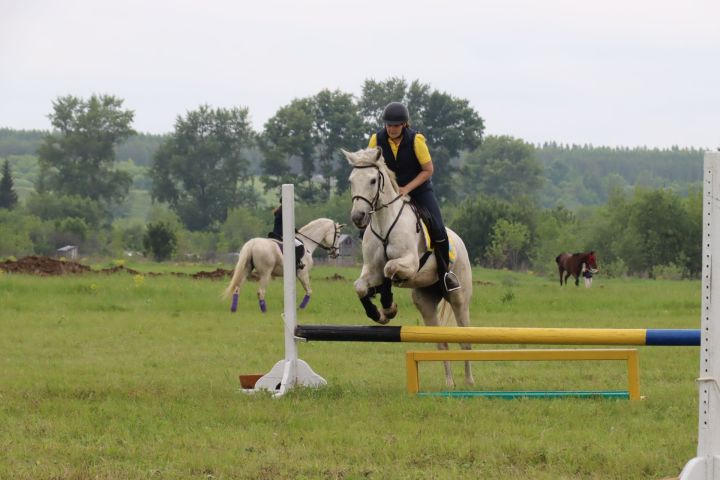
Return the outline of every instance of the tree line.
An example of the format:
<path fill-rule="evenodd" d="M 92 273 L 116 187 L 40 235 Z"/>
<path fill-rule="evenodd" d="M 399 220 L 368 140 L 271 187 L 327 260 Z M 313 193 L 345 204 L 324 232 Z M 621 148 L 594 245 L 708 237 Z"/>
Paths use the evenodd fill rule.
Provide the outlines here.
<path fill-rule="evenodd" d="M 433 181 L 449 224 L 464 237 L 475 263 L 496 267 L 551 271 L 550 258 L 565 250 L 594 248 L 617 274 L 632 273 L 658 276 L 661 270 L 685 277 L 698 274 L 700 232 L 692 221 L 699 182 L 703 154 L 698 150 L 613 149 L 552 144 L 534 145 L 510 136 L 484 136 L 484 120 L 466 101 L 416 81 L 393 78 L 383 81 L 365 80 L 360 97 L 339 91 L 324 90 L 281 107 L 259 133 L 252 130 L 247 107 L 215 108 L 205 105 L 178 117 L 169 135 L 140 135 L 132 129 L 133 112 L 124 108 L 122 100 L 108 94 L 89 98 L 61 97 L 52 103 L 51 132 L 0 130 L 0 156 L 6 156 L 0 190 L 0 224 L 14 222 L 25 227 L 0 242 L 0 254 L 45 253 L 72 239 L 99 253 L 148 249 L 142 238 L 160 224 L 178 234 L 177 251 L 192 249 L 204 253 L 236 250 L 248 237 L 261 235 L 269 222 L 268 203 L 282 183 L 294 183 L 303 212 L 333 212 L 343 222 L 350 207 L 348 188 L 349 165 L 339 156 L 340 148 L 355 149 L 364 147 L 370 134 L 381 127 L 379 116 L 385 104 L 398 99 L 409 105 L 413 127 L 425 133 L 436 166 Z M 136 177 L 118 167 L 117 158 L 133 158 L 146 165 L 146 185 L 155 204 L 144 225 L 123 218 L 121 207 Z M 14 192 L 7 158 L 25 154 L 33 147 L 40 168 L 31 194 L 20 207 L 8 192 Z M 664 230 L 645 220 L 647 214 L 663 220 Z M 665 208 L 652 210 L 658 202 Z"/>

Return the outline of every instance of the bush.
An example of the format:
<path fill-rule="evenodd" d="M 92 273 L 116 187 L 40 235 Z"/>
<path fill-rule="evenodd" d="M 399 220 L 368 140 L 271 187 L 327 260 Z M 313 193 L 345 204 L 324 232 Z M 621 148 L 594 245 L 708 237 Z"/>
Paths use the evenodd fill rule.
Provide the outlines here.
<path fill-rule="evenodd" d="M 689 274 L 687 268 L 670 263 L 671 264 L 653 266 L 651 270 L 651 277 L 660 280 L 681 280 L 684 278 L 688 278 Z"/>
<path fill-rule="evenodd" d="M 613 261 L 603 265 L 601 268 L 602 273 L 606 275 L 609 278 L 619 278 L 627 276 L 628 271 L 628 267 L 622 259 L 617 259 Z"/>
<path fill-rule="evenodd" d="M 151 254 L 158 261 L 163 261 L 169 259 L 175 251 L 177 244 L 177 236 L 174 230 L 167 224 L 162 222 L 148 224 L 146 233 L 143 238 L 144 255 Z"/>

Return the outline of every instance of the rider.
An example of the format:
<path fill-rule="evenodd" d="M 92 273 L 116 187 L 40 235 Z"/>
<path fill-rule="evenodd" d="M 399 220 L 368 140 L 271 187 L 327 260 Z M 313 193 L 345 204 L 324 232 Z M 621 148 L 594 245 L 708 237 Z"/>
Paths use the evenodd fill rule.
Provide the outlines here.
<path fill-rule="evenodd" d="M 268 233 L 268 237 L 283 242 L 282 200 L 280 200 L 280 205 L 273 210 L 274 220 L 273 231 Z M 302 259 L 305 252 L 304 244 L 296 238 L 294 240 L 295 246 L 296 270 L 304 269 L 304 264 L 302 263 Z"/>
<path fill-rule="evenodd" d="M 462 288 L 455 274 L 449 270 L 449 242 L 431 180 L 434 169 L 433 164 L 424 136 L 409 127 L 409 112 L 406 106 L 398 102 L 391 102 L 385 107 L 382 118 L 385 126 L 370 137 L 369 148 L 381 147 L 386 164 L 396 175 L 400 195 L 409 195 L 415 204 L 425 209 L 430 217 L 428 228 L 437 263 L 438 278 L 445 291 L 449 292 Z"/>

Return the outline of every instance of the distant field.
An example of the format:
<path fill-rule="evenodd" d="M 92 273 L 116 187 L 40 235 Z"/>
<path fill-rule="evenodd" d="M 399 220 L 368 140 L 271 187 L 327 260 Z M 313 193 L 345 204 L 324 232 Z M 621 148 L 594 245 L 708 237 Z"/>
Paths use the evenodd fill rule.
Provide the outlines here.
<path fill-rule="evenodd" d="M 229 314 L 229 301 L 219 299 L 226 283 L 165 275 L 155 277 L 129 274 L 39 277 L 0 274 L 0 479 L 200 478 L 205 479 L 462 479 L 658 479 L 677 475 L 696 450 L 698 348 L 640 347 L 642 401 L 569 399 L 547 400 L 507 400 L 416 398 L 405 393 L 404 350 L 434 347 L 426 344 L 301 343 L 300 354 L 330 385 L 320 390 L 295 390 L 282 399 L 238 394 L 238 373 L 263 373 L 283 357 L 281 280 L 270 284 L 267 314 L 259 314 L 253 283 L 245 284 L 237 314 Z M 477 269 L 471 310 L 474 326 L 669 328 L 698 328 L 700 284 L 694 281 L 609 280 L 598 274 L 592 289 L 559 286 L 555 278 Z M 476 390 L 625 389 L 626 373 L 621 362 L 476 363 Z M 312 271 L 314 295 L 308 309 L 298 313 L 299 323 L 369 324 L 351 287 L 359 268 L 318 267 Z M 391 324 L 412 326 L 421 322 L 407 291 L 395 291 L 401 314 Z M 422 388 L 435 391 L 444 389 L 441 365 L 421 366 Z M 148 264 L 138 271 L 179 271 L 171 266 Z M 461 365 L 455 366 L 455 379 L 463 389 Z M 515 348 L 507 345 L 474 348 Z"/>

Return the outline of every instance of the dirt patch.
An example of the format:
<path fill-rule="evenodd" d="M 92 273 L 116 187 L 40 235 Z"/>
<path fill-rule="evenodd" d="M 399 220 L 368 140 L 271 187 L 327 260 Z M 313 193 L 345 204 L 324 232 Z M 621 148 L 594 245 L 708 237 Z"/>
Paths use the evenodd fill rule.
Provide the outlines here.
<path fill-rule="evenodd" d="M 63 260 L 42 256 L 27 256 L 15 261 L 9 260 L 0 263 L 0 269 L 8 273 L 14 273 L 44 276 L 56 276 L 72 274 L 97 273 L 106 274 L 126 273 L 133 275 L 159 276 L 163 273 L 147 272 L 142 272 L 122 266 L 117 266 L 94 271 L 91 267 L 76 262 Z M 184 277 L 191 277 L 197 279 L 221 280 L 232 276 L 233 271 L 219 268 L 211 272 L 199 272 L 192 274 L 177 272 L 171 272 L 166 274 Z"/>
<path fill-rule="evenodd" d="M 27 256 L 16 261 L 8 260 L 0 263 L 0 269 L 10 273 L 20 273 L 44 276 L 50 276 L 93 272 L 90 267 L 75 262 L 58 260 L 49 257 L 37 256 Z"/>
<path fill-rule="evenodd" d="M 193 278 L 200 279 L 208 279 L 215 280 L 224 279 L 227 277 L 231 277 L 233 273 L 233 270 L 229 270 L 218 268 L 214 271 L 210 272 L 198 272 L 191 275 Z"/>

